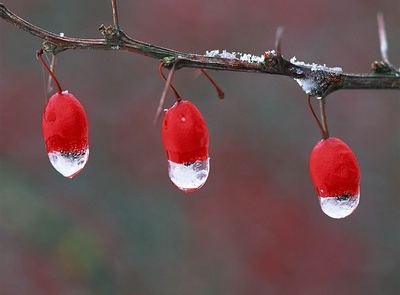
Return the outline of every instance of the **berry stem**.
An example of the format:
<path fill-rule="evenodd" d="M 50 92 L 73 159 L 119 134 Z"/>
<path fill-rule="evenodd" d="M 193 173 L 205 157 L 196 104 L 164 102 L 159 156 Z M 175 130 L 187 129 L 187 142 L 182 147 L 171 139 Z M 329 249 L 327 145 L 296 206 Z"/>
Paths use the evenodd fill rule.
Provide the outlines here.
<path fill-rule="evenodd" d="M 43 59 L 42 54 L 43 56 L 43 50 L 41 47 L 36 53 L 36 55 L 37 59 L 38 59 L 49 74 L 53 80 L 56 86 L 57 90 L 57 91 L 60 95 L 62 93 L 62 89 L 61 86 L 53 72 L 45 62 Z"/>
<path fill-rule="evenodd" d="M 321 132 L 323 139 L 325 139 L 329 138 L 329 136 L 326 130 L 323 125 L 322 125 L 315 112 L 311 103 L 311 97 L 308 93 L 307 98 L 308 104 L 310 112 L 311 112 L 313 117 L 319 128 Z"/>
<path fill-rule="evenodd" d="M 177 102 L 181 101 L 181 98 L 176 90 L 172 85 L 171 83 L 173 75 L 175 71 L 175 69 L 176 63 L 173 64 L 172 68 L 169 73 L 167 78 L 165 77 L 163 71 L 162 73 L 163 66 L 162 62 L 159 66 L 159 72 L 162 77 L 165 81 L 165 86 L 161 97 L 160 100 L 156 113 L 153 123 L 156 124 L 161 114 L 168 90 L 170 88 L 173 90 L 176 97 Z"/>
<path fill-rule="evenodd" d="M 330 138 L 329 137 L 329 133 L 328 128 L 326 112 L 325 107 L 326 100 L 325 102 L 325 97 L 321 97 L 319 100 L 320 110 L 321 117 L 323 130 L 324 130 L 323 135 L 324 139 Z"/>
<path fill-rule="evenodd" d="M 219 99 L 223 99 L 225 95 L 224 91 L 218 86 L 218 85 L 205 70 L 201 68 L 202 69 L 200 69 L 203 74 L 213 86 L 217 92 L 218 96 Z"/>
<path fill-rule="evenodd" d="M 47 90 L 47 94 L 48 94 L 52 93 L 53 89 L 52 85 L 52 76 L 49 75 L 46 88 Z M 51 62 L 49 67 L 53 74 L 55 75 L 56 57 L 56 55 L 52 55 L 52 57 Z"/>
<path fill-rule="evenodd" d="M 172 75 L 175 70 L 175 67 L 172 68 L 169 74 L 168 79 L 165 76 L 163 72 L 163 65 L 164 64 L 160 63 L 159 68 L 159 73 L 162 78 L 163 78 L 166 83 L 166 87 L 169 86 L 173 91 L 177 101 L 180 101 L 181 99 L 180 95 L 179 94 L 172 84 L 172 82 L 171 84 L 172 79 L 171 77 L 171 81 L 167 82 L 171 74 Z"/>

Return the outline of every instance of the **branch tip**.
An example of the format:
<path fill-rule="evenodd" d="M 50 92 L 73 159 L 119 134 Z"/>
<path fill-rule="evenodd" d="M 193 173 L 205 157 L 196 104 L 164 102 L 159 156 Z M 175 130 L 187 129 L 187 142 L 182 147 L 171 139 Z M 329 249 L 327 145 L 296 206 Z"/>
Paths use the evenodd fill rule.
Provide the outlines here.
<path fill-rule="evenodd" d="M 275 46 L 275 50 L 278 58 L 282 57 L 281 44 L 282 37 L 284 29 L 283 26 L 279 26 L 276 31 Z"/>
<path fill-rule="evenodd" d="M 382 11 L 377 14 L 378 29 L 380 44 L 380 48 L 382 59 L 385 62 L 389 64 L 388 51 L 388 46 L 386 32 L 384 18 Z"/>
<path fill-rule="evenodd" d="M 120 30 L 119 23 L 118 13 L 117 4 L 117 0 L 111 0 L 112 10 L 114 26 L 117 32 L 118 35 Z"/>

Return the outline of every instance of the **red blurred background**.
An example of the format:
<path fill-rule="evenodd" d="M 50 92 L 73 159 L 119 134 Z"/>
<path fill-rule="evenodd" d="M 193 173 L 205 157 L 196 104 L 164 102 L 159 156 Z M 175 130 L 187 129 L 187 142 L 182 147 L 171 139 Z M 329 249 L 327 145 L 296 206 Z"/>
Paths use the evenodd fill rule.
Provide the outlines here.
<path fill-rule="evenodd" d="M 0 107 L 0 291 L 2 295 L 110 294 L 127 295 L 209 294 L 346 295 L 399 294 L 400 260 L 399 176 L 400 150 L 399 91 L 339 91 L 329 96 L 327 106 L 331 134 L 344 140 L 354 151 L 362 168 L 361 202 L 356 212 L 344 220 L 334 220 L 322 214 L 308 174 L 308 155 L 320 134 L 308 111 L 304 94 L 296 82 L 285 77 L 227 72 L 209 72 L 226 92 L 226 99 L 220 102 L 210 84 L 193 69 L 183 69 L 176 73 L 174 83 L 183 98 L 195 102 L 207 121 L 210 133 L 211 172 L 206 185 L 197 193 L 185 194 L 176 189 L 168 179 L 166 158 L 161 142 L 159 125 L 151 124 L 164 84 L 157 72 L 158 61 L 124 52 L 68 51 L 59 55 L 56 72 L 61 84 L 78 98 L 86 108 L 90 124 L 90 160 L 81 174 L 71 180 L 65 179 L 50 166 L 41 136 L 41 117 L 46 99 L 43 69 L 34 56 L 42 41 L 0 20 L 1 35 Z M 376 18 L 378 10 L 384 12 L 389 44 L 389 56 L 394 64 L 400 65 L 400 1 L 340 0 L 266 1 L 212 0 L 130 1 L 119 0 L 120 26 L 130 36 L 143 41 L 187 52 L 203 53 L 207 50 L 219 49 L 259 55 L 273 47 L 276 27 L 284 26 L 283 51 L 284 57 L 342 67 L 347 72 L 368 72 L 371 63 L 380 58 Z M 97 29 L 101 24 L 110 25 L 112 21 L 110 1 L 88 1 L 14 0 L 4 2 L 8 8 L 34 24 L 53 32 L 75 37 L 101 37 Z M 166 107 L 173 105 L 172 94 L 168 99 Z"/>

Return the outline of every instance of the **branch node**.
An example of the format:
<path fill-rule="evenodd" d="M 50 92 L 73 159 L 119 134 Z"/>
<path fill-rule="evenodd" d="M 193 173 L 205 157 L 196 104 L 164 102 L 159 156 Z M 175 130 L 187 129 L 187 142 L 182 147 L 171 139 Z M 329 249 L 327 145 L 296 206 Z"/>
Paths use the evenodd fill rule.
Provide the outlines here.
<path fill-rule="evenodd" d="M 49 41 L 46 41 L 42 43 L 42 48 L 44 52 L 49 52 L 55 56 L 56 55 L 66 49 L 63 49 L 59 46 L 58 45 L 53 43 Z"/>
<path fill-rule="evenodd" d="M 107 42 L 113 43 L 121 43 L 121 36 L 124 35 L 122 31 L 117 28 L 113 26 L 105 26 L 103 23 L 99 28 L 98 30 L 101 32 Z"/>
<path fill-rule="evenodd" d="M 164 67 L 168 69 L 172 68 L 172 67 L 178 59 L 177 57 L 172 56 L 169 56 L 162 58 L 161 62 Z"/>
<path fill-rule="evenodd" d="M 276 51 L 272 50 L 273 51 L 266 51 L 264 54 L 264 65 L 268 68 L 275 68 L 278 64 L 279 62 L 277 56 Z"/>
<path fill-rule="evenodd" d="M 371 65 L 372 72 L 375 74 L 381 75 L 385 75 L 400 76 L 400 71 L 399 71 L 390 64 L 384 61 L 374 61 Z"/>

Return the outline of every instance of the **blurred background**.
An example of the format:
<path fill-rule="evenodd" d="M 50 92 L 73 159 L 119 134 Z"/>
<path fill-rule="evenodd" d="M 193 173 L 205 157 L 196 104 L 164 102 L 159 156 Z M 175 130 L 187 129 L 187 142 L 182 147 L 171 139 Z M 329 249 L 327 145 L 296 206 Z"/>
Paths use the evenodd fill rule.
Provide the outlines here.
<path fill-rule="evenodd" d="M 308 172 L 308 156 L 320 134 L 307 108 L 305 95 L 295 81 L 286 77 L 226 72 L 209 72 L 226 92 L 226 98 L 220 102 L 209 83 L 193 69 L 182 69 L 174 76 L 174 84 L 184 99 L 189 99 L 197 105 L 208 123 L 210 138 L 211 171 L 207 184 L 197 192 L 188 195 L 175 188 L 168 178 L 166 157 L 161 143 L 160 126 L 152 123 L 164 83 L 157 73 L 158 61 L 125 52 L 109 51 L 67 51 L 59 55 L 56 72 L 61 84 L 81 101 L 87 112 L 90 124 L 90 160 L 82 172 L 72 180 L 63 178 L 49 163 L 41 133 L 41 118 L 45 103 L 45 75 L 34 55 L 42 41 L 0 20 L 0 294 L 5 295 L 77 295 L 96 294 L 141 295 L 216 294 L 220 295 L 265 294 L 287 295 L 340 294 L 400 294 L 400 153 L 400 91 L 338 91 L 329 96 L 327 104 L 328 119 L 331 135 L 342 139 L 351 147 L 358 158 L 362 173 L 360 206 L 352 215 L 342 220 L 331 219 L 321 211 Z M 400 2 L 396 0 L 305 0 L 301 1 L 273 0 L 266 1 L 212 0 L 131 1 L 119 0 L 120 25 L 127 34 L 136 39 L 185 52 L 203 53 L 207 50 L 219 49 L 261 55 L 265 50 L 273 49 L 276 27 L 285 26 L 282 47 L 284 57 L 342 67 L 345 72 L 367 73 L 373 60 L 380 60 L 376 15 L 379 10 L 384 13 L 389 44 L 389 56 L 393 64 L 400 66 Z M 2 0 L 9 9 L 32 23 L 50 31 L 74 37 L 101 37 L 98 26 L 112 24 L 111 1 L 77 0 L 64 1 L 50 0 Z M 165 107 L 172 106 L 174 99 L 170 93 Z"/>

